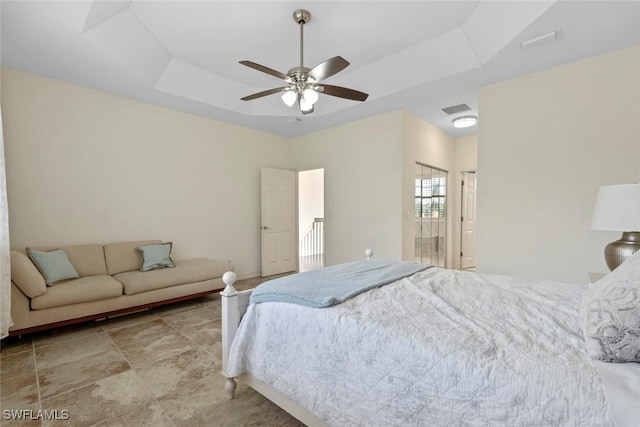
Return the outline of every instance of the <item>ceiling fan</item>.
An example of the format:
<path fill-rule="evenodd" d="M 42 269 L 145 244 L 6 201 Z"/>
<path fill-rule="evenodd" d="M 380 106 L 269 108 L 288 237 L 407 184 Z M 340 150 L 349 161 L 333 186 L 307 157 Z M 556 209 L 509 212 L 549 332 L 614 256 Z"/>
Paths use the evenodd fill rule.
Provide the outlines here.
<path fill-rule="evenodd" d="M 297 102 L 302 113 L 307 114 L 314 112 L 314 105 L 318 99 L 318 93 L 324 94 L 356 101 L 366 101 L 368 94 L 348 88 L 320 83 L 320 81 L 332 76 L 346 68 L 350 63 L 343 58 L 336 56 L 324 61 L 312 69 L 303 66 L 303 26 L 311 20 L 311 14 L 307 10 L 299 9 L 294 11 L 293 18 L 300 27 L 300 66 L 292 68 L 285 74 L 254 62 L 245 60 L 239 62 L 243 65 L 284 80 L 287 86 L 267 90 L 243 97 L 241 100 L 247 101 L 282 92 L 282 98 L 286 105 L 290 107 Z"/>

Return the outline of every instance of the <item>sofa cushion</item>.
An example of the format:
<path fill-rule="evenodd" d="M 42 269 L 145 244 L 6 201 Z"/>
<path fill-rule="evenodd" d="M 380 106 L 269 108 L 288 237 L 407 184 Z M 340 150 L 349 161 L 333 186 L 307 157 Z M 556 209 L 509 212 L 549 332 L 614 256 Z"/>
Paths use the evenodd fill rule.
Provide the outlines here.
<path fill-rule="evenodd" d="M 48 288 L 46 293 L 31 299 L 31 308 L 35 310 L 55 307 L 98 300 L 117 297 L 121 296 L 123 288 L 121 283 L 109 276 L 105 275 L 99 276 L 91 276 L 68 281 L 59 284 L 53 287 Z"/>
<path fill-rule="evenodd" d="M 68 256 L 71 263 L 74 267 L 80 277 L 99 275 L 106 275 L 107 273 L 103 246 L 99 244 L 84 244 L 80 245 L 49 247 L 31 247 L 31 249 L 42 251 L 49 251 L 55 249 L 62 249 Z"/>
<path fill-rule="evenodd" d="M 111 275 L 140 269 L 142 265 L 142 256 L 140 252 L 135 249 L 139 246 L 161 243 L 161 240 L 148 240 L 144 241 L 138 241 L 114 243 L 104 245 L 104 253 L 107 269 L 107 274 Z"/>
<path fill-rule="evenodd" d="M 102 245 L 96 244 L 89 244 L 85 245 L 66 246 L 61 248 L 67 253 L 71 262 L 77 270 L 80 277 L 103 275 L 107 274 L 104 252 Z"/>
<path fill-rule="evenodd" d="M 172 247 L 172 242 L 166 242 L 168 243 L 145 245 L 135 248 L 142 253 L 143 262 L 140 271 L 148 271 L 158 269 L 175 267 L 170 255 Z"/>
<path fill-rule="evenodd" d="M 27 296 L 31 298 L 36 297 L 43 294 L 47 291 L 47 287 L 44 278 L 33 263 L 24 253 L 16 251 L 11 251 L 11 279 L 22 292 Z"/>
<path fill-rule="evenodd" d="M 58 282 L 66 280 L 79 278 L 79 276 L 64 250 L 60 249 L 49 251 L 40 251 L 27 248 L 27 254 L 33 262 L 44 278 L 47 285 L 51 286 Z"/>
<path fill-rule="evenodd" d="M 146 271 L 130 271 L 114 275 L 114 278 L 123 284 L 125 294 L 130 295 L 151 290 L 159 289 L 167 287 L 219 278 L 227 271 L 233 269 L 230 265 L 226 263 L 209 259 L 198 258 L 181 261 L 175 261 L 175 268 Z"/>

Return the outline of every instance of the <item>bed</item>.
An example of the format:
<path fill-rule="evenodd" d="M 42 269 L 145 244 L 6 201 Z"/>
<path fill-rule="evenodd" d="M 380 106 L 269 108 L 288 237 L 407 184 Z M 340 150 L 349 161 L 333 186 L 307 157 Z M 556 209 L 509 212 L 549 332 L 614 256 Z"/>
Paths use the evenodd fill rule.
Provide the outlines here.
<path fill-rule="evenodd" d="M 608 288 L 606 281 L 600 287 L 480 274 L 432 267 L 362 292 L 330 307 L 318 308 L 284 302 L 249 303 L 252 290 L 237 292 L 233 287 L 235 276 L 231 272 L 222 277 L 228 287 L 222 292 L 223 326 L 223 374 L 228 378 L 225 386 L 232 399 L 238 377 L 307 425 L 356 426 L 493 425 L 528 426 L 628 426 L 640 426 L 640 362 L 610 363 L 595 359 L 640 358 L 640 326 L 639 291 L 623 297 L 627 315 L 638 321 L 621 339 L 615 340 L 610 354 L 598 354 L 603 342 L 585 338 L 584 316 L 592 311 L 584 296 Z M 640 256 L 627 274 L 640 279 Z M 597 301 L 598 313 L 602 313 L 602 301 Z M 615 271 L 605 278 L 616 281 Z"/>

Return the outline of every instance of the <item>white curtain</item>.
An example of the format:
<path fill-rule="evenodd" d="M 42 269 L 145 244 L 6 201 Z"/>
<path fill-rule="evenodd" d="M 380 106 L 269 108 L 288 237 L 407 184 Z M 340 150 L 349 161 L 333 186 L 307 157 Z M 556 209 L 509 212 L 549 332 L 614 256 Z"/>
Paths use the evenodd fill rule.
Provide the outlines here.
<path fill-rule="evenodd" d="M 11 314 L 11 283 L 10 260 L 10 245 L 9 240 L 8 211 L 4 149 L 4 145 L 1 107 L 0 109 L 0 338 L 7 336 L 9 327 L 13 325 Z"/>

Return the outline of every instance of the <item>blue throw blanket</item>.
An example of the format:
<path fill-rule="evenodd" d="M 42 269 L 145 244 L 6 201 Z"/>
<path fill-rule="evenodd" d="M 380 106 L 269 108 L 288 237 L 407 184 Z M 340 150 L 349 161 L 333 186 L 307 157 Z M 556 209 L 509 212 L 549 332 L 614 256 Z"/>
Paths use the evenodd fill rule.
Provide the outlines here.
<path fill-rule="evenodd" d="M 250 303 L 273 302 L 283 302 L 318 308 L 327 307 L 344 302 L 348 299 L 373 288 L 385 285 L 423 270 L 430 266 L 409 262 L 396 262 L 377 260 L 361 260 L 288 276 L 266 282 L 256 287 L 250 298 Z"/>

